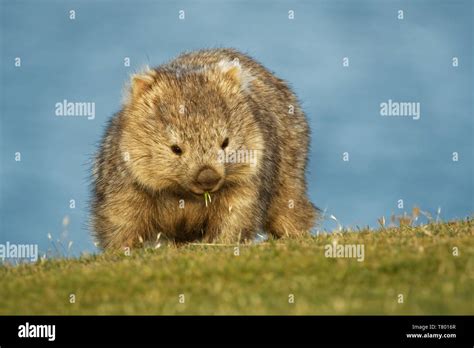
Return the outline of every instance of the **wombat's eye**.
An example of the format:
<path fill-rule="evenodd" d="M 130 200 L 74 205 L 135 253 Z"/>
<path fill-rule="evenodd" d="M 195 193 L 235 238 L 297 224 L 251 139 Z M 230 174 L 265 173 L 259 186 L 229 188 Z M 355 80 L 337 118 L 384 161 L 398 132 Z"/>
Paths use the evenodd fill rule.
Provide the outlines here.
<path fill-rule="evenodd" d="M 172 144 L 171 149 L 175 154 L 180 155 L 181 155 L 183 151 L 182 150 L 179 146 L 175 145 L 173 145 Z"/>
<path fill-rule="evenodd" d="M 224 149 L 228 146 L 229 142 L 229 139 L 227 138 L 226 137 L 221 146 L 222 149 Z"/>

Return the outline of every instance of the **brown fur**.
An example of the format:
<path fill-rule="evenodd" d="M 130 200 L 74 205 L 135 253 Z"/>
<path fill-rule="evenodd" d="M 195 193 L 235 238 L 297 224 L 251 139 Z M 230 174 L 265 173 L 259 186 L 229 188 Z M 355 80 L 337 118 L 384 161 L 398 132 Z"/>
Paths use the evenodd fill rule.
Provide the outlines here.
<path fill-rule="evenodd" d="M 307 122 L 295 96 L 284 82 L 251 58 L 231 49 L 214 49 L 183 54 L 169 63 L 132 77 L 129 97 L 122 110 L 112 118 L 105 135 L 94 167 L 94 191 L 92 209 L 92 224 L 100 246 L 105 249 L 115 249 L 138 246 L 139 241 L 154 241 L 161 231 L 163 238 L 179 243 L 197 240 L 230 243 L 253 239 L 260 228 L 276 237 L 296 236 L 309 232 L 318 214 L 306 195 L 305 169 L 309 144 L 309 131 Z M 256 150 L 257 158 L 255 167 L 248 163 L 221 163 L 216 156 L 227 137 L 228 143 L 226 153 L 238 150 Z M 207 207 L 203 196 L 202 181 L 196 181 L 203 168 L 208 168 L 203 179 L 219 180 L 210 194 L 212 200 Z M 174 145 L 180 146 L 182 153 L 177 155 L 170 148 Z M 290 113 L 291 104 L 295 113 Z"/>

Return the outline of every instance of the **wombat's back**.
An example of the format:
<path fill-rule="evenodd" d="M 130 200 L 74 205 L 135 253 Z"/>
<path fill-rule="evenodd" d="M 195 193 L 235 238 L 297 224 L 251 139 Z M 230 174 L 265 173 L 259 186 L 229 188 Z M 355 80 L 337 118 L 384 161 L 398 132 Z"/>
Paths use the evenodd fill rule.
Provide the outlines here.
<path fill-rule="evenodd" d="M 240 64 L 247 80 L 247 90 L 248 100 L 254 110 L 253 114 L 265 139 L 265 150 L 261 159 L 263 169 L 260 191 L 260 204 L 262 211 L 264 224 L 267 231 L 276 236 L 294 235 L 302 231 L 308 231 L 313 225 L 318 212 L 306 196 L 307 189 L 305 175 L 308 158 L 310 132 L 306 117 L 300 106 L 296 96 L 285 82 L 276 76 L 256 60 L 234 49 L 225 48 L 195 51 L 181 55 L 166 65 L 173 69 L 198 69 L 205 66 L 217 64 L 223 60 L 235 61 Z"/>

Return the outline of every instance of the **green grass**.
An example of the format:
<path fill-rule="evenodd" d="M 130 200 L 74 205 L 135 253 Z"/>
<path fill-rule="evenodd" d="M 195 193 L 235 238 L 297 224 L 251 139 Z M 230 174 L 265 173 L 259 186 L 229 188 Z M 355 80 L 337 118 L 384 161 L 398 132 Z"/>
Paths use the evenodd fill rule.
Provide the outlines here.
<path fill-rule="evenodd" d="M 240 256 L 234 256 L 234 246 L 191 245 L 179 248 L 165 247 L 155 250 L 133 251 L 131 256 L 105 254 L 74 259 L 60 259 L 44 261 L 30 265 L 0 266 L 0 314 L 324 314 L 474 314 L 474 220 L 470 220 L 413 227 L 408 226 L 372 231 L 337 233 L 293 240 L 267 242 L 255 245 L 240 246 Z M 335 239 L 341 244 L 365 244 L 365 258 L 363 262 L 348 258 L 325 258 L 324 246 Z M 76 294 L 76 303 L 69 303 L 70 294 Z M 185 304 L 179 303 L 179 294 L 185 294 Z M 404 303 L 398 303 L 398 294 L 404 294 Z M 459 256 L 453 256 L 453 247 L 459 248 Z M 288 301 L 290 293 L 294 295 L 294 304 Z"/>

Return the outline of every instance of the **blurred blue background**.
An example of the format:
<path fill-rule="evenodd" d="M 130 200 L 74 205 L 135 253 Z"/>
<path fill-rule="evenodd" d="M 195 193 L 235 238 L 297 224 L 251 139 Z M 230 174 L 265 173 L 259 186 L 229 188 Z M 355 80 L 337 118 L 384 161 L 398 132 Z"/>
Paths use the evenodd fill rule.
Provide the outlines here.
<path fill-rule="evenodd" d="M 313 134 L 308 175 L 310 197 L 314 203 L 345 226 L 377 226 L 377 218 L 412 210 L 414 204 L 433 214 L 441 206 L 441 219 L 463 218 L 473 213 L 473 4 L 472 0 L 430 1 L 210 1 L 1 1 L 0 5 L 1 15 L 0 230 L 0 243 L 38 243 L 42 252 L 50 248 L 48 233 L 55 239 L 67 230 L 74 254 L 95 250 L 88 228 L 89 161 L 103 132 L 105 123 L 121 106 L 122 90 L 130 75 L 146 64 L 160 65 L 185 50 L 214 47 L 234 47 L 251 55 L 292 85 L 308 116 Z M 380 117 L 380 104 L 388 100 L 421 102 L 421 119 Z M 96 102 L 96 119 L 55 116 L 55 104 L 63 100 Z M 69 20 L 69 10 L 76 10 L 76 20 Z M 459 67 L 452 67 L 452 57 L 459 57 Z M 452 152 L 459 152 L 459 161 L 452 162 Z M 178 20 L 179 10 L 185 10 L 185 20 Z M 343 67 L 343 57 L 349 57 L 350 67 Z M 398 199 L 404 199 L 404 210 L 397 207 Z M 404 20 L 397 19 L 398 10 L 404 10 Z M 343 152 L 349 152 L 349 162 L 342 161 Z M 131 67 L 124 66 L 124 57 L 130 57 Z M 15 67 L 15 57 L 21 57 L 21 67 Z M 21 162 L 15 162 L 15 152 L 21 152 Z M 335 228 L 328 218 L 323 228 Z M 294 10 L 295 18 L 288 20 L 288 10 Z M 76 200 L 76 208 L 70 209 L 70 199 Z"/>

